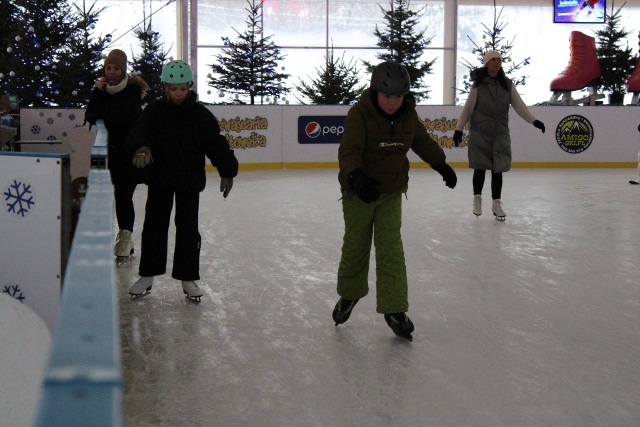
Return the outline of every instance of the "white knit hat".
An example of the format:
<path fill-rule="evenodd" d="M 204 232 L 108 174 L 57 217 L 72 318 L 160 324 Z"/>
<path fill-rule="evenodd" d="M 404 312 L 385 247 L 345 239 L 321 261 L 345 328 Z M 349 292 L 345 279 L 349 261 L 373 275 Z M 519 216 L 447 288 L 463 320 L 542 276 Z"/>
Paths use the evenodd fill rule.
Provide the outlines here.
<path fill-rule="evenodd" d="M 489 61 L 494 58 L 497 58 L 502 59 L 501 53 L 495 50 L 490 50 L 485 53 L 483 61 L 483 64 L 486 66 Z"/>

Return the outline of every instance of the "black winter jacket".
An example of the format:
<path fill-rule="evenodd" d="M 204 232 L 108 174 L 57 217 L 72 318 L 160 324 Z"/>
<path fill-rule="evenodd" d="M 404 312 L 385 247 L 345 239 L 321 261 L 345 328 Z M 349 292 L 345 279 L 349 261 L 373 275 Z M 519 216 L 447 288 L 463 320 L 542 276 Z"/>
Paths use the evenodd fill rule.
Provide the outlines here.
<path fill-rule="evenodd" d="M 128 79 L 126 88 L 117 93 L 112 95 L 103 90 L 94 88 L 91 93 L 89 102 L 85 114 L 85 121 L 95 126 L 97 119 L 103 119 L 108 135 L 108 169 L 124 169 L 133 173 L 131 158 L 126 151 L 125 144 L 128 133 L 135 124 L 141 112 L 142 95 L 147 86 L 145 82 L 135 77 Z"/>
<path fill-rule="evenodd" d="M 164 97 L 153 102 L 147 106 L 129 135 L 126 146 L 131 160 L 137 149 L 145 146 L 149 147 L 153 160 L 150 172 L 149 185 L 161 185 L 182 191 L 202 191 L 206 186 L 205 163 L 205 156 L 209 158 L 213 166 L 217 168 L 220 177 L 236 177 L 238 170 L 238 162 L 225 137 L 221 135 L 218 121 L 208 109 L 197 101 L 196 93 L 191 91 L 188 97 L 181 105 L 177 105 Z"/>

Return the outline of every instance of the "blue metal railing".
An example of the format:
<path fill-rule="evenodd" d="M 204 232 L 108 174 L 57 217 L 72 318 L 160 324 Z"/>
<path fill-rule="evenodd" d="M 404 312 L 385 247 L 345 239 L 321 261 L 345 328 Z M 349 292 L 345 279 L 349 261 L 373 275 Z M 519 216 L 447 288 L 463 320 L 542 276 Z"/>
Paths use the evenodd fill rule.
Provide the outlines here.
<path fill-rule="evenodd" d="M 91 169 L 88 180 L 88 190 L 83 203 L 70 252 L 63 284 L 61 301 L 57 316 L 48 363 L 45 369 L 43 384 L 35 426 L 122 426 L 122 380 L 117 306 L 115 284 L 115 273 L 112 248 L 113 210 L 113 189 L 108 171 Z M 106 129 L 100 120 L 97 125 L 97 136 L 92 155 L 99 157 L 106 155 Z"/>

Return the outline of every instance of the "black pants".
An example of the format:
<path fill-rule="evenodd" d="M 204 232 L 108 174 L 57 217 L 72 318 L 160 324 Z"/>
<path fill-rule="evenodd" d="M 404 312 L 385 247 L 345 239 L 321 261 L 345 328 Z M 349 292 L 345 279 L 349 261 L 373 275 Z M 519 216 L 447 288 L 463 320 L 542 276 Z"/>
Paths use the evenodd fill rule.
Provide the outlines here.
<path fill-rule="evenodd" d="M 141 246 L 141 255 L 139 271 L 140 276 L 146 277 L 165 274 L 166 270 L 168 243 L 168 233 L 173 206 L 174 196 L 176 208 L 175 215 L 175 223 L 176 233 L 173 263 L 172 277 L 181 281 L 199 280 L 199 261 L 201 242 L 201 237 L 198 230 L 199 192 L 176 191 L 172 189 L 156 185 L 149 185 L 148 192 Z"/>
<path fill-rule="evenodd" d="M 473 191 L 474 195 L 480 195 L 484 186 L 485 178 L 485 170 L 474 170 L 472 181 L 473 185 Z M 501 193 L 503 180 L 502 173 L 492 173 L 491 185 L 492 195 L 492 199 L 501 199 Z"/>
<path fill-rule="evenodd" d="M 133 231 L 135 216 L 134 204 L 132 199 L 137 185 L 136 183 L 124 183 L 122 184 L 114 185 L 115 210 L 117 222 L 120 230 L 124 230 Z"/>

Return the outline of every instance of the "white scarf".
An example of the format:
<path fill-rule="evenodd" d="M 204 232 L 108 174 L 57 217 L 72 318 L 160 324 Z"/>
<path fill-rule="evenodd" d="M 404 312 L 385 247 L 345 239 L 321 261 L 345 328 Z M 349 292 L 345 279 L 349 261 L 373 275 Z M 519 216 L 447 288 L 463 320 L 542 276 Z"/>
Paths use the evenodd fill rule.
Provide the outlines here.
<path fill-rule="evenodd" d="M 108 83 L 105 87 L 107 93 L 111 95 L 117 94 L 118 93 L 124 89 L 127 85 L 128 78 L 126 75 L 117 85 L 111 86 Z"/>

